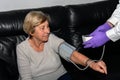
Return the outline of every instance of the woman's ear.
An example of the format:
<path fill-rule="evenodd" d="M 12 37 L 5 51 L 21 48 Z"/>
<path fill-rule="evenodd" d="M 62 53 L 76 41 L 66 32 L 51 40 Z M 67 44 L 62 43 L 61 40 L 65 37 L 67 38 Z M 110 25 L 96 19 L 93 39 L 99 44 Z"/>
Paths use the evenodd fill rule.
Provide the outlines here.
<path fill-rule="evenodd" d="M 34 35 L 33 34 L 32 32 L 29 32 L 29 36 L 30 38 Z"/>
<path fill-rule="evenodd" d="M 33 32 L 29 32 L 29 33 L 32 37 L 33 33 Z"/>
<path fill-rule="evenodd" d="M 28 33 L 32 36 L 34 34 L 35 30 L 36 29 L 33 29 Z"/>

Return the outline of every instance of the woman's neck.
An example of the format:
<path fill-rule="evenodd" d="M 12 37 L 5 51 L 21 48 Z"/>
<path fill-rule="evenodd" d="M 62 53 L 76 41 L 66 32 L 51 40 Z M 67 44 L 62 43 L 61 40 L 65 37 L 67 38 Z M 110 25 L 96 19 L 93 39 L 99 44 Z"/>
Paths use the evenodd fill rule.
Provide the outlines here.
<path fill-rule="evenodd" d="M 40 52 L 38 51 L 43 51 L 44 47 L 44 42 L 43 42 L 39 40 L 34 38 L 30 38 L 29 41 L 29 42 L 31 46 L 34 50 Z"/>

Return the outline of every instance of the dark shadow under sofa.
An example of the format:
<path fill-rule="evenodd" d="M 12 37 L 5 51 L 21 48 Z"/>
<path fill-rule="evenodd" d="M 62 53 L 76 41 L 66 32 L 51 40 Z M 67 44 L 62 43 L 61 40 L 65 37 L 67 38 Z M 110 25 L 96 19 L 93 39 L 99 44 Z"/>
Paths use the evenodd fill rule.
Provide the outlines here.
<path fill-rule="evenodd" d="M 27 36 L 23 31 L 22 26 L 25 15 L 30 11 L 35 10 L 39 11 L 40 10 L 44 12 L 50 16 L 51 20 L 50 24 L 51 32 L 52 32 L 56 35 L 62 38 L 69 43 L 77 48 L 77 50 L 81 52 L 92 59 L 99 59 L 101 55 L 103 48 L 103 46 L 98 48 L 92 49 L 83 49 L 81 36 L 84 35 L 91 33 L 97 26 L 102 24 L 109 18 L 116 7 L 116 6 L 118 2 L 117 0 L 112 0 L 114 1 L 101 1 L 92 3 L 80 4 L 73 5 L 59 6 L 55 6 L 39 8 L 27 9 L 15 10 L 0 12 L 0 80 L 17 80 L 19 76 L 19 73 L 17 68 L 16 53 L 16 45 L 18 44 L 26 38 Z M 120 41 L 118 40 L 119 41 L 112 43 L 114 42 L 110 41 L 107 43 L 106 44 L 105 53 L 103 59 L 106 63 L 108 67 L 108 75 L 105 75 L 92 70 L 89 68 L 84 71 L 79 70 L 71 63 L 67 62 L 63 59 L 61 58 L 62 61 L 65 67 L 75 80 L 120 80 L 120 54 Z M 84 66 L 78 65 L 79 67 L 83 67 Z"/>

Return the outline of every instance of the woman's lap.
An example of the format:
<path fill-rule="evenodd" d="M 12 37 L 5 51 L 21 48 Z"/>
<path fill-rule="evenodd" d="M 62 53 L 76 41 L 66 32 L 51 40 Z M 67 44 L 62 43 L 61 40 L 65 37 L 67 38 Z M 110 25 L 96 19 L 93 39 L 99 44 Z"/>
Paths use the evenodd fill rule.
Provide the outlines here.
<path fill-rule="evenodd" d="M 63 75 L 59 78 L 57 79 L 60 80 L 72 80 L 72 78 L 70 74 L 68 73 L 67 73 Z"/>

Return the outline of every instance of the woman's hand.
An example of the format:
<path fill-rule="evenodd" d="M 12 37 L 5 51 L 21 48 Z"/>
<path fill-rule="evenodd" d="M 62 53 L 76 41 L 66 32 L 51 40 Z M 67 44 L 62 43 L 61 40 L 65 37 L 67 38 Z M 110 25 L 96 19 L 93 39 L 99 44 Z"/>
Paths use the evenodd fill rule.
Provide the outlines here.
<path fill-rule="evenodd" d="M 101 73 L 107 74 L 107 68 L 106 64 L 102 61 L 94 62 L 89 61 L 87 64 L 89 64 L 89 67 L 96 71 L 100 72 Z"/>

